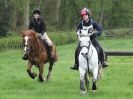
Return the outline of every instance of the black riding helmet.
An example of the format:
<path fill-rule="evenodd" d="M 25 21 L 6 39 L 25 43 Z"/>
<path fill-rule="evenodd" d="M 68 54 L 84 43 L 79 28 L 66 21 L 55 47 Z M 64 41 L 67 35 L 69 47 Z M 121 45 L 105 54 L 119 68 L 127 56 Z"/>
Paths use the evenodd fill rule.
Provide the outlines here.
<path fill-rule="evenodd" d="M 36 8 L 33 12 L 33 16 L 35 14 L 39 14 L 40 15 L 41 14 L 41 10 L 38 8 Z"/>

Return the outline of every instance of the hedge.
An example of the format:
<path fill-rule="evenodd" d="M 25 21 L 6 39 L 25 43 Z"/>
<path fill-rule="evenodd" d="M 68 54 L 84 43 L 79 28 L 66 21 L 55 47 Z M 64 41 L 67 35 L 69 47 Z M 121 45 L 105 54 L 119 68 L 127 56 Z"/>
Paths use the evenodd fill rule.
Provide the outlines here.
<path fill-rule="evenodd" d="M 74 32 L 57 32 L 59 33 L 55 32 L 52 32 L 48 33 L 48 34 L 50 38 L 55 44 L 57 46 L 68 44 L 76 41 L 77 39 L 77 38 Z M 2 51 L 8 49 L 21 49 L 22 47 L 22 39 L 21 35 L 16 34 L 18 35 L 16 35 L 12 34 L 6 37 L 1 37 L 0 40 L 0 51 Z"/>
<path fill-rule="evenodd" d="M 64 32 L 65 31 L 60 31 L 58 32 L 48 32 L 48 34 L 50 38 L 55 44 L 57 46 L 68 44 L 78 41 L 77 37 L 74 31 L 70 31 Z M 0 40 L 0 51 L 7 49 L 20 49 L 22 48 L 21 44 L 22 46 L 22 39 L 21 35 L 19 35 L 15 33 L 9 33 L 11 34 L 6 37 L 1 37 Z M 133 29 L 113 29 L 111 30 L 107 30 L 103 31 L 102 36 L 101 36 L 97 39 L 102 39 L 100 40 L 106 39 L 106 33 L 109 33 L 109 38 L 110 36 L 114 38 L 123 37 L 123 38 L 127 36 L 128 37 L 132 37 L 133 35 Z"/>

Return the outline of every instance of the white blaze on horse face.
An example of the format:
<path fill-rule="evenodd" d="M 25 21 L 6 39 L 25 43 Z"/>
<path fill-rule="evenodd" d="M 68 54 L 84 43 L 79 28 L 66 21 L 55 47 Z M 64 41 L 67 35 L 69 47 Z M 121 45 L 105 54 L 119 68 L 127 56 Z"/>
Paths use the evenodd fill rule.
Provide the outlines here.
<path fill-rule="evenodd" d="M 28 45 L 28 41 L 29 37 L 27 36 L 24 37 L 25 41 L 25 44 L 23 45 Z M 26 48 L 27 46 L 24 47 L 24 52 L 26 52 Z"/>
<path fill-rule="evenodd" d="M 84 46 L 88 47 L 89 45 L 90 37 L 81 37 L 80 40 L 80 45 L 81 47 Z"/>

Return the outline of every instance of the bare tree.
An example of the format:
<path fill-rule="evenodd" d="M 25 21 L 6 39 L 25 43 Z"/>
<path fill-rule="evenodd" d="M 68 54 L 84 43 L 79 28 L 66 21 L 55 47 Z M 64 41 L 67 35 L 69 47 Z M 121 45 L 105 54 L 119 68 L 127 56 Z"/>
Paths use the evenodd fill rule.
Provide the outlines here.
<path fill-rule="evenodd" d="M 29 23 L 29 10 L 30 0 L 25 0 L 25 4 L 24 13 L 24 27 L 27 28 Z"/>
<path fill-rule="evenodd" d="M 47 15 L 47 18 L 50 22 L 52 24 L 57 24 L 59 21 L 59 15 L 60 11 L 58 10 L 60 10 L 61 0 L 45 0 L 46 7 L 47 13 L 46 11 Z"/>
<path fill-rule="evenodd" d="M 38 7 L 40 8 L 42 1 L 43 0 L 39 0 L 39 4 Z"/>
<path fill-rule="evenodd" d="M 56 17 L 56 21 L 58 24 L 59 20 L 59 10 L 60 8 L 61 0 L 57 0 L 57 4 Z"/>
<path fill-rule="evenodd" d="M 99 24 L 102 25 L 104 17 L 104 0 L 101 0 L 101 4 L 100 13 L 100 19 Z"/>

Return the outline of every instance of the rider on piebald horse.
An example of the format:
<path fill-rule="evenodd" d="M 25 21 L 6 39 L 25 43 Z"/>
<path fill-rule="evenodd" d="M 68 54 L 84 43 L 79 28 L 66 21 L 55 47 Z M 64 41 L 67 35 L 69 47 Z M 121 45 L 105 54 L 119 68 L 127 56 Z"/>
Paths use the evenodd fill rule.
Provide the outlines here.
<path fill-rule="evenodd" d="M 29 29 L 31 29 L 38 33 L 39 33 L 39 34 L 43 40 L 44 38 L 49 47 L 48 50 L 49 48 L 48 55 L 51 59 L 52 57 L 52 52 L 51 54 L 53 44 L 49 37 L 48 36 L 46 32 L 46 26 L 44 21 L 42 17 L 41 19 L 41 10 L 38 8 L 36 8 L 33 12 L 33 16 L 34 16 L 32 20 L 31 18 L 29 25 Z M 27 60 L 28 58 L 26 54 L 22 57 L 23 60 Z"/>
<path fill-rule="evenodd" d="M 89 29 L 87 28 L 91 26 L 92 27 L 91 31 L 92 31 L 96 30 L 97 32 L 90 36 L 90 38 L 94 47 L 97 49 L 99 55 L 99 59 L 101 62 L 103 68 L 108 66 L 105 62 L 104 57 L 104 55 L 105 57 L 104 52 L 98 41 L 96 37 L 101 35 L 102 31 L 102 27 L 98 25 L 95 21 L 91 19 L 91 15 L 90 10 L 86 9 L 88 8 L 83 8 L 81 11 L 81 15 L 82 19 L 78 26 L 77 25 L 77 30 L 79 33 L 81 29 Z M 78 70 L 79 64 L 78 60 L 78 56 L 80 52 L 80 45 L 78 42 L 78 45 L 75 51 L 75 63 L 73 67 L 71 67 L 71 69 Z"/>

